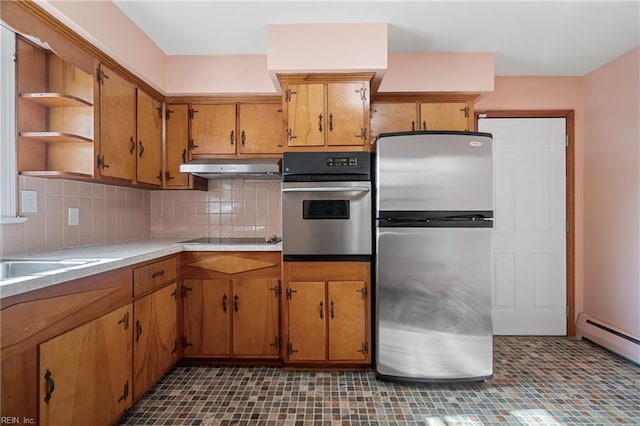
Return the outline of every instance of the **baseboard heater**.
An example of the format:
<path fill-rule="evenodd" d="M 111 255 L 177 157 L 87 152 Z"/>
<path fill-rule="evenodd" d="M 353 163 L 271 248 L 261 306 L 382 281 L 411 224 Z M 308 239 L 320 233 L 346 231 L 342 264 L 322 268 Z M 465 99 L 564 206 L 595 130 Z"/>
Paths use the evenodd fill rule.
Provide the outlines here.
<path fill-rule="evenodd" d="M 586 314 L 579 314 L 576 326 L 576 338 L 580 341 L 583 337 L 633 362 L 640 366 L 640 338 L 632 335 L 613 326 L 596 319 Z"/>

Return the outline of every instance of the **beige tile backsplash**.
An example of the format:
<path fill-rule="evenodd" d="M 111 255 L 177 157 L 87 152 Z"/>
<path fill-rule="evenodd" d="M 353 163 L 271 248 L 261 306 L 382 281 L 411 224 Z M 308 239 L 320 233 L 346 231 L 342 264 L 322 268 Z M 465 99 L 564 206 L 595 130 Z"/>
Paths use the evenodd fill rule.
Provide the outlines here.
<path fill-rule="evenodd" d="M 281 235 L 280 182 L 233 179 L 209 181 L 209 191 L 193 191 L 185 190 L 155 191 L 106 185 L 93 183 L 19 176 L 19 189 L 36 191 L 38 212 L 20 214 L 28 219 L 25 223 L 0 225 L 0 255 L 4 256 L 36 251 L 151 237 L 212 237 Z M 66 223 L 69 207 L 80 209 L 79 226 L 70 226 Z"/>
<path fill-rule="evenodd" d="M 208 192 L 183 190 L 169 191 L 151 191 L 151 237 L 258 237 L 274 235 L 281 235 L 281 185 L 279 181 L 268 181 L 233 179 L 209 180 Z"/>

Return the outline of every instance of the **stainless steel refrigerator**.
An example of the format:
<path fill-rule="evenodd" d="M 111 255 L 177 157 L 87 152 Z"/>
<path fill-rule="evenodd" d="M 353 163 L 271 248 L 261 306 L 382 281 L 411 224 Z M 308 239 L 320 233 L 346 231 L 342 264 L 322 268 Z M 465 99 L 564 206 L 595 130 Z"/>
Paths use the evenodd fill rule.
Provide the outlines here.
<path fill-rule="evenodd" d="M 492 138 L 489 133 L 423 131 L 383 134 L 376 143 L 376 369 L 378 379 L 429 382 L 481 381 L 492 377 L 491 266 L 491 230 L 493 225 Z"/>

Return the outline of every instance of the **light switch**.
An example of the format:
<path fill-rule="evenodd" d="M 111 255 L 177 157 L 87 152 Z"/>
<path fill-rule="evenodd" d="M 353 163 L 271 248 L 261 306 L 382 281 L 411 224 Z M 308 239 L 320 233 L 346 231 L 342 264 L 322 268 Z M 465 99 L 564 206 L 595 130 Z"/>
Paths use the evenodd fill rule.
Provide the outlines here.
<path fill-rule="evenodd" d="M 21 190 L 21 213 L 37 213 L 37 192 L 29 190 Z"/>
<path fill-rule="evenodd" d="M 79 208 L 68 208 L 68 225 L 71 226 L 75 226 L 79 225 Z"/>

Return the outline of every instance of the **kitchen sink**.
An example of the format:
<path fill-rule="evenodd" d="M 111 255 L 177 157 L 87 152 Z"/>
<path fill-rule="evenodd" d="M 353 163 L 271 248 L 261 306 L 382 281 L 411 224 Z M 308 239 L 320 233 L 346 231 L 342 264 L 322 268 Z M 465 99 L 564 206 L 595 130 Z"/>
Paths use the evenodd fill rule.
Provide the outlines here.
<path fill-rule="evenodd" d="M 89 263 L 96 262 L 96 260 L 86 260 L 81 260 L 0 260 L 0 279 L 7 279 L 40 274 L 58 270 L 64 270 L 75 267 L 85 265 Z"/>

